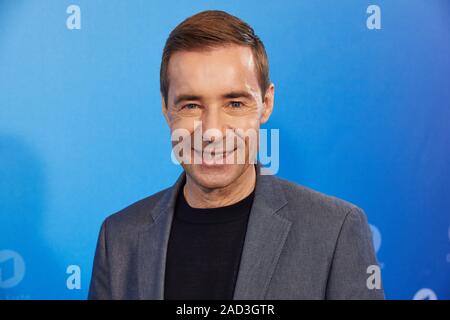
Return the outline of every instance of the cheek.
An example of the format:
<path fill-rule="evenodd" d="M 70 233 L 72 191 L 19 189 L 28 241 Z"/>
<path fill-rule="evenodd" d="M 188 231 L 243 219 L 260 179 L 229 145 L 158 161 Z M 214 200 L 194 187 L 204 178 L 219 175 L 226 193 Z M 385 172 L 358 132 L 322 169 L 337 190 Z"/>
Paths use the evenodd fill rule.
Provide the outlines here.
<path fill-rule="evenodd" d="M 250 114 L 246 116 L 238 117 L 237 117 L 232 121 L 231 126 L 233 129 L 241 129 L 246 130 L 251 129 L 258 130 L 260 122 L 259 123 L 259 118 L 258 114 L 254 113 L 255 114 Z"/>
<path fill-rule="evenodd" d="M 172 147 L 174 147 L 180 143 L 186 147 L 193 144 L 192 139 L 193 134 L 194 130 L 194 121 L 193 119 L 178 117 L 173 117 L 170 124 L 171 135 L 171 139 Z"/>
<path fill-rule="evenodd" d="M 243 117 L 233 123 L 233 129 L 236 130 L 237 138 L 237 148 L 245 151 L 245 153 L 250 152 L 255 152 L 254 148 L 258 148 L 259 142 L 259 129 L 260 127 L 259 118 L 254 116 L 255 117 Z"/>
<path fill-rule="evenodd" d="M 173 117 L 170 125 L 171 129 L 172 132 L 178 129 L 181 129 L 189 131 L 190 133 L 194 132 L 195 126 L 194 121 L 198 120 L 193 118 L 180 117 L 174 116 L 176 117 Z"/>

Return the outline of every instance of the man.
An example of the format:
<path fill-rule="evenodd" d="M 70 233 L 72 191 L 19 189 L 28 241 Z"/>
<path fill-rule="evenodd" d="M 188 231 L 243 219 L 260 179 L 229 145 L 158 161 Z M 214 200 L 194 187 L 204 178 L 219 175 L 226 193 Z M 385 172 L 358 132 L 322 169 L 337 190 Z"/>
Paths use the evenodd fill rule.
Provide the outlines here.
<path fill-rule="evenodd" d="M 274 102 L 274 85 L 270 82 L 267 57 L 263 44 L 248 24 L 222 11 L 205 11 L 188 18 L 174 29 L 167 40 L 163 53 L 160 76 L 163 113 L 173 135 L 180 131 L 186 147 L 176 155 L 185 170 L 173 186 L 138 202 L 107 218 L 102 225 L 97 247 L 89 295 L 90 299 L 379 299 L 384 297 L 383 289 L 376 283 L 378 268 L 365 215 L 357 206 L 261 172 L 261 165 L 254 162 L 255 154 L 251 139 L 241 132 L 259 132 L 259 126 L 269 120 Z M 242 143 L 230 144 L 224 142 L 230 136 Z M 194 141 L 200 130 L 201 140 Z"/>

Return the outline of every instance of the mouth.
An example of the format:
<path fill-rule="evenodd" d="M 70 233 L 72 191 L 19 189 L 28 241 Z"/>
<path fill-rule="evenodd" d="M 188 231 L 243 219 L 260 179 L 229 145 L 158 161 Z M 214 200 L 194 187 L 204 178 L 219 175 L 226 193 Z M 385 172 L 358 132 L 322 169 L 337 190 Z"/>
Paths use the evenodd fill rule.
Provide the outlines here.
<path fill-rule="evenodd" d="M 197 155 L 201 157 L 203 166 L 204 165 L 220 165 L 225 164 L 224 160 L 233 153 L 237 150 L 237 148 L 233 148 L 235 149 L 223 151 L 221 150 L 215 150 L 212 152 L 206 152 L 201 150 L 193 149 L 192 149 Z"/>

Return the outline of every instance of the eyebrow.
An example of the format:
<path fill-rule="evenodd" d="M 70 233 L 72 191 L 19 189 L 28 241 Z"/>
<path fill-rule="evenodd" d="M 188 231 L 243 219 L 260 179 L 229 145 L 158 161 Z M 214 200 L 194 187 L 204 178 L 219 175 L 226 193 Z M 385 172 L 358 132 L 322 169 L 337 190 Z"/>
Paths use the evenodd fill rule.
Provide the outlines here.
<path fill-rule="evenodd" d="M 253 95 L 245 91 L 231 91 L 221 96 L 222 99 L 234 99 L 238 98 L 253 99 Z M 188 94 L 181 94 L 177 96 L 176 95 L 174 102 L 175 106 L 176 105 L 183 101 L 192 101 L 196 100 L 197 101 L 202 100 L 202 96 L 198 95 Z"/>
<path fill-rule="evenodd" d="M 174 102 L 175 106 L 176 105 L 181 102 L 184 101 L 197 100 L 201 100 L 202 97 L 198 95 L 185 94 L 181 94 L 177 96 L 176 95 Z"/>
<path fill-rule="evenodd" d="M 223 99 L 233 99 L 238 98 L 253 99 L 253 95 L 245 91 L 234 91 L 227 93 L 223 95 L 222 96 Z"/>

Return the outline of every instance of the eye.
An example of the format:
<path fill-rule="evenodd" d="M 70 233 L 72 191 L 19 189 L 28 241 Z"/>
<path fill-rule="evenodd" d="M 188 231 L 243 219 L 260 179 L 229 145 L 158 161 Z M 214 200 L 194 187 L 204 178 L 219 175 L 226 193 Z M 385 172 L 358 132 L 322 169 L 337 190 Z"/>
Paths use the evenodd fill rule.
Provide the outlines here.
<path fill-rule="evenodd" d="M 242 102 L 238 101 L 232 101 L 231 103 L 230 101 L 230 106 L 233 108 L 238 108 L 242 107 Z"/>
<path fill-rule="evenodd" d="M 186 109 L 191 110 L 196 109 L 200 106 L 199 105 L 191 103 L 189 104 L 187 104 L 182 107 L 182 109 Z"/>

